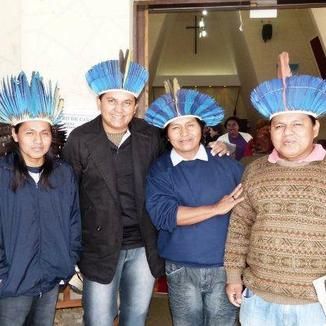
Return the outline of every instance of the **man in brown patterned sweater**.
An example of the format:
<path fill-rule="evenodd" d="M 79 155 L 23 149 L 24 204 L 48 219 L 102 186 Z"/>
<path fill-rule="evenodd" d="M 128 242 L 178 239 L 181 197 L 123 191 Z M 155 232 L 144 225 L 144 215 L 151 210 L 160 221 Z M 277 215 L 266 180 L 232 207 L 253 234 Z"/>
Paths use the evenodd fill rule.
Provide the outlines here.
<path fill-rule="evenodd" d="M 230 223 L 225 255 L 225 266 L 227 273 L 227 292 L 230 302 L 237 306 L 241 304 L 240 315 L 241 324 L 245 326 L 270 326 L 293 325 L 297 326 L 310 325 L 317 326 L 326 324 L 325 315 L 318 301 L 312 281 L 326 274 L 326 169 L 325 150 L 320 146 L 313 143 L 318 134 L 320 125 L 316 118 L 326 114 L 326 83 L 322 79 L 310 76 L 291 76 L 286 71 L 288 60 L 287 54 L 283 54 L 281 78 L 262 83 L 253 92 L 251 96 L 252 103 L 259 112 L 271 120 L 271 138 L 275 148 L 272 153 L 253 162 L 246 170 L 242 181 L 245 199 L 234 208 Z M 246 289 L 242 292 L 244 285 Z"/>

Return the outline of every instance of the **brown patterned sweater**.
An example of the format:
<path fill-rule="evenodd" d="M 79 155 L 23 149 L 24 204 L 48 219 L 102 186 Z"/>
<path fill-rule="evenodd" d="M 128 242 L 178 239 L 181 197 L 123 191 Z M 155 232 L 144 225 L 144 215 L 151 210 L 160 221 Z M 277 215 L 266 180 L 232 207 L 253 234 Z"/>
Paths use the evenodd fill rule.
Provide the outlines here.
<path fill-rule="evenodd" d="M 326 275 L 326 160 L 302 164 L 287 162 L 280 164 L 269 163 L 266 155 L 250 164 L 245 171 L 243 178 L 244 194 L 245 200 L 236 206 L 232 212 L 225 252 L 225 263 L 228 283 L 242 283 L 267 301 L 284 304 L 300 304 L 316 302 L 317 298 L 312 282 L 316 278 Z"/>

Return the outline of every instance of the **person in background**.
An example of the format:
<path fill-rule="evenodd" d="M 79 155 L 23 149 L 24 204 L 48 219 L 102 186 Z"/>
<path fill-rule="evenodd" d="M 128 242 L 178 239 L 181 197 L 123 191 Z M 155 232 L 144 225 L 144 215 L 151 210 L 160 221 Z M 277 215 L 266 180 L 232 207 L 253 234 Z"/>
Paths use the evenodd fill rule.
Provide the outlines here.
<path fill-rule="evenodd" d="M 240 131 L 240 121 L 238 117 L 233 116 L 229 118 L 225 121 L 224 125 L 225 129 L 226 127 L 227 133 L 221 136 L 216 140 L 221 141 L 222 141 L 234 147 L 235 145 L 235 158 L 236 160 L 240 160 L 244 155 L 245 151 L 246 151 L 248 146 L 248 142 L 252 139 L 252 136 L 248 133 L 247 133 Z"/>
<path fill-rule="evenodd" d="M 22 72 L 16 77 L 12 77 L 3 81 L 0 91 L 0 122 L 11 126 L 11 141 L 6 143 L 5 155 L 0 158 L 0 326 L 49 326 L 53 325 L 60 281 L 68 281 L 73 274 L 81 249 L 81 232 L 78 189 L 72 168 L 57 157 L 64 139 L 62 128 L 62 101 L 59 97 L 58 88 L 52 89 L 51 82 L 47 85 L 43 82 L 39 73 L 33 73 L 29 84 L 26 74 Z"/>
<path fill-rule="evenodd" d="M 148 72 L 144 67 L 130 60 L 128 53 L 124 56 L 121 50 L 119 60 L 110 60 L 96 64 L 87 72 L 86 77 L 89 86 L 97 95 L 97 102 L 101 114 L 93 120 L 73 130 L 64 149 L 64 155 L 67 161 L 71 163 L 78 177 L 79 183 L 82 221 L 83 251 L 79 265 L 84 280 L 83 295 L 84 321 L 86 326 L 112 325 L 115 318 L 119 314 L 119 325 L 141 326 L 145 324 L 148 309 L 152 294 L 155 278 L 162 274 L 164 264 L 157 252 L 157 233 L 145 209 L 145 178 L 151 162 L 162 152 L 160 131 L 135 116 L 138 107 L 137 100 L 148 79 Z M 225 147 L 221 143 L 214 150 L 225 152 Z M 118 294 L 120 301 L 118 306 Z"/>
<path fill-rule="evenodd" d="M 236 306 L 240 306 L 240 321 L 242 326 L 256 326 L 267 325 L 272 326 L 289 325 L 304 326 L 308 325 L 321 326 L 326 324 L 326 318 L 321 305 L 318 301 L 312 281 L 326 275 L 325 257 L 326 253 L 326 203 L 325 199 L 326 187 L 326 152 L 321 145 L 313 143 L 318 134 L 320 125 L 318 119 L 326 114 L 326 81 L 319 78 L 305 75 L 291 76 L 287 52 L 280 56 L 280 70 L 278 79 L 263 82 L 251 93 L 251 100 L 257 111 L 270 120 L 271 128 L 271 139 L 274 146 L 272 153 L 256 160 L 247 167 L 243 177 L 244 200 L 234 208 L 231 218 L 226 246 L 225 261 L 227 276 L 227 291 L 229 299 Z M 247 287 L 242 295 L 243 286 Z"/>
<path fill-rule="evenodd" d="M 223 128 L 221 124 L 213 126 L 205 126 L 204 132 L 205 138 L 205 146 L 210 146 L 208 145 L 212 142 L 215 142 L 222 133 L 222 130 Z"/>
<path fill-rule="evenodd" d="M 256 159 L 272 152 L 273 146 L 271 139 L 270 132 L 270 125 L 269 121 L 265 120 L 259 120 L 256 124 L 256 128 L 254 136 L 248 143 L 248 146 L 244 154 L 244 155 L 240 161 L 246 166 L 247 165 Z"/>
<path fill-rule="evenodd" d="M 228 157 L 213 157 L 208 149 L 201 144 L 204 123 L 209 126 L 218 124 L 223 118 L 223 110 L 211 97 L 193 90 L 180 89 L 175 79 L 172 87 L 170 82 L 166 83 L 167 94 L 155 100 L 146 112 L 145 119 L 148 123 L 165 130 L 168 139 L 172 146 L 172 150 L 164 154 L 153 164 L 147 177 L 146 206 L 153 223 L 159 232 L 158 243 L 159 254 L 166 260 L 165 269 L 167 278 L 170 309 L 172 313 L 173 325 L 178 326 L 192 325 L 196 326 L 207 325 L 222 326 L 237 325 L 237 309 L 229 303 L 225 291 L 224 248 L 229 219 L 229 212 L 234 206 L 242 201 L 241 195 L 242 189 L 239 184 L 243 169 L 241 164 Z"/>

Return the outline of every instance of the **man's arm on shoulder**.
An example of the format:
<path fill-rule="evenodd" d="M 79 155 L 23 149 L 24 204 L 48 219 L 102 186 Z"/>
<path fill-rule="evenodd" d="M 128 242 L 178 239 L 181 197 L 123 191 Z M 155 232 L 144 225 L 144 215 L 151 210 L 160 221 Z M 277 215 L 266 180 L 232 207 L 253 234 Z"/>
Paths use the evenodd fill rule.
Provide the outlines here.
<path fill-rule="evenodd" d="M 214 156 L 218 155 L 219 156 L 228 155 L 229 157 L 230 153 L 230 149 L 228 145 L 224 142 L 219 140 L 215 140 L 217 141 L 211 142 L 207 145 L 211 148 L 211 154 Z"/>

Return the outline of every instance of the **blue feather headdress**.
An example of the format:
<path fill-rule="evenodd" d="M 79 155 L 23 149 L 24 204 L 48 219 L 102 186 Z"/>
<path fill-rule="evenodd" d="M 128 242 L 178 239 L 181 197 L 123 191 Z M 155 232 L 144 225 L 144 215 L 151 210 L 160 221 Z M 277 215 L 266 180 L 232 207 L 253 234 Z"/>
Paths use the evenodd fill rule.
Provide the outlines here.
<path fill-rule="evenodd" d="M 127 50 L 125 57 L 120 49 L 119 60 L 109 60 L 98 64 L 92 67 L 86 74 L 86 79 L 91 89 L 98 95 L 104 94 L 109 91 L 113 91 L 117 90 L 121 91 L 125 91 L 132 94 L 137 98 L 143 89 L 149 77 L 148 71 L 142 66 L 136 63 L 130 61 L 129 52 Z"/>
<path fill-rule="evenodd" d="M 13 76 L 3 79 L 0 90 L 0 122 L 14 126 L 22 122 L 32 120 L 43 120 L 48 122 L 52 125 L 59 125 L 62 123 L 63 105 L 63 101 L 59 96 L 59 90 L 56 85 L 53 90 L 51 80 L 46 86 L 43 82 L 42 78 L 38 72 L 33 72 L 30 83 L 29 82 L 24 72 L 22 72 L 16 77 Z"/>
<path fill-rule="evenodd" d="M 283 52 L 280 56 L 280 62 L 281 71 L 279 71 L 279 79 L 275 79 L 263 82 L 254 89 L 251 94 L 251 101 L 256 110 L 266 118 L 271 119 L 276 115 L 294 112 L 307 114 L 317 118 L 326 114 L 326 81 L 317 77 L 306 75 L 291 76 L 290 70 L 288 67 L 288 54 Z"/>
<path fill-rule="evenodd" d="M 165 82 L 165 86 L 167 94 L 163 95 L 156 99 L 146 111 L 144 119 L 150 124 L 160 128 L 164 128 L 175 119 L 186 116 L 192 116 L 200 119 L 208 126 L 216 125 L 222 121 L 224 117 L 224 113 L 222 107 L 220 107 L 214 99 L 207 95 L 194 90 L 186 89 L 180 89 L 176 79 L 173 80 L 173 88 L 169 82 Z"/>

